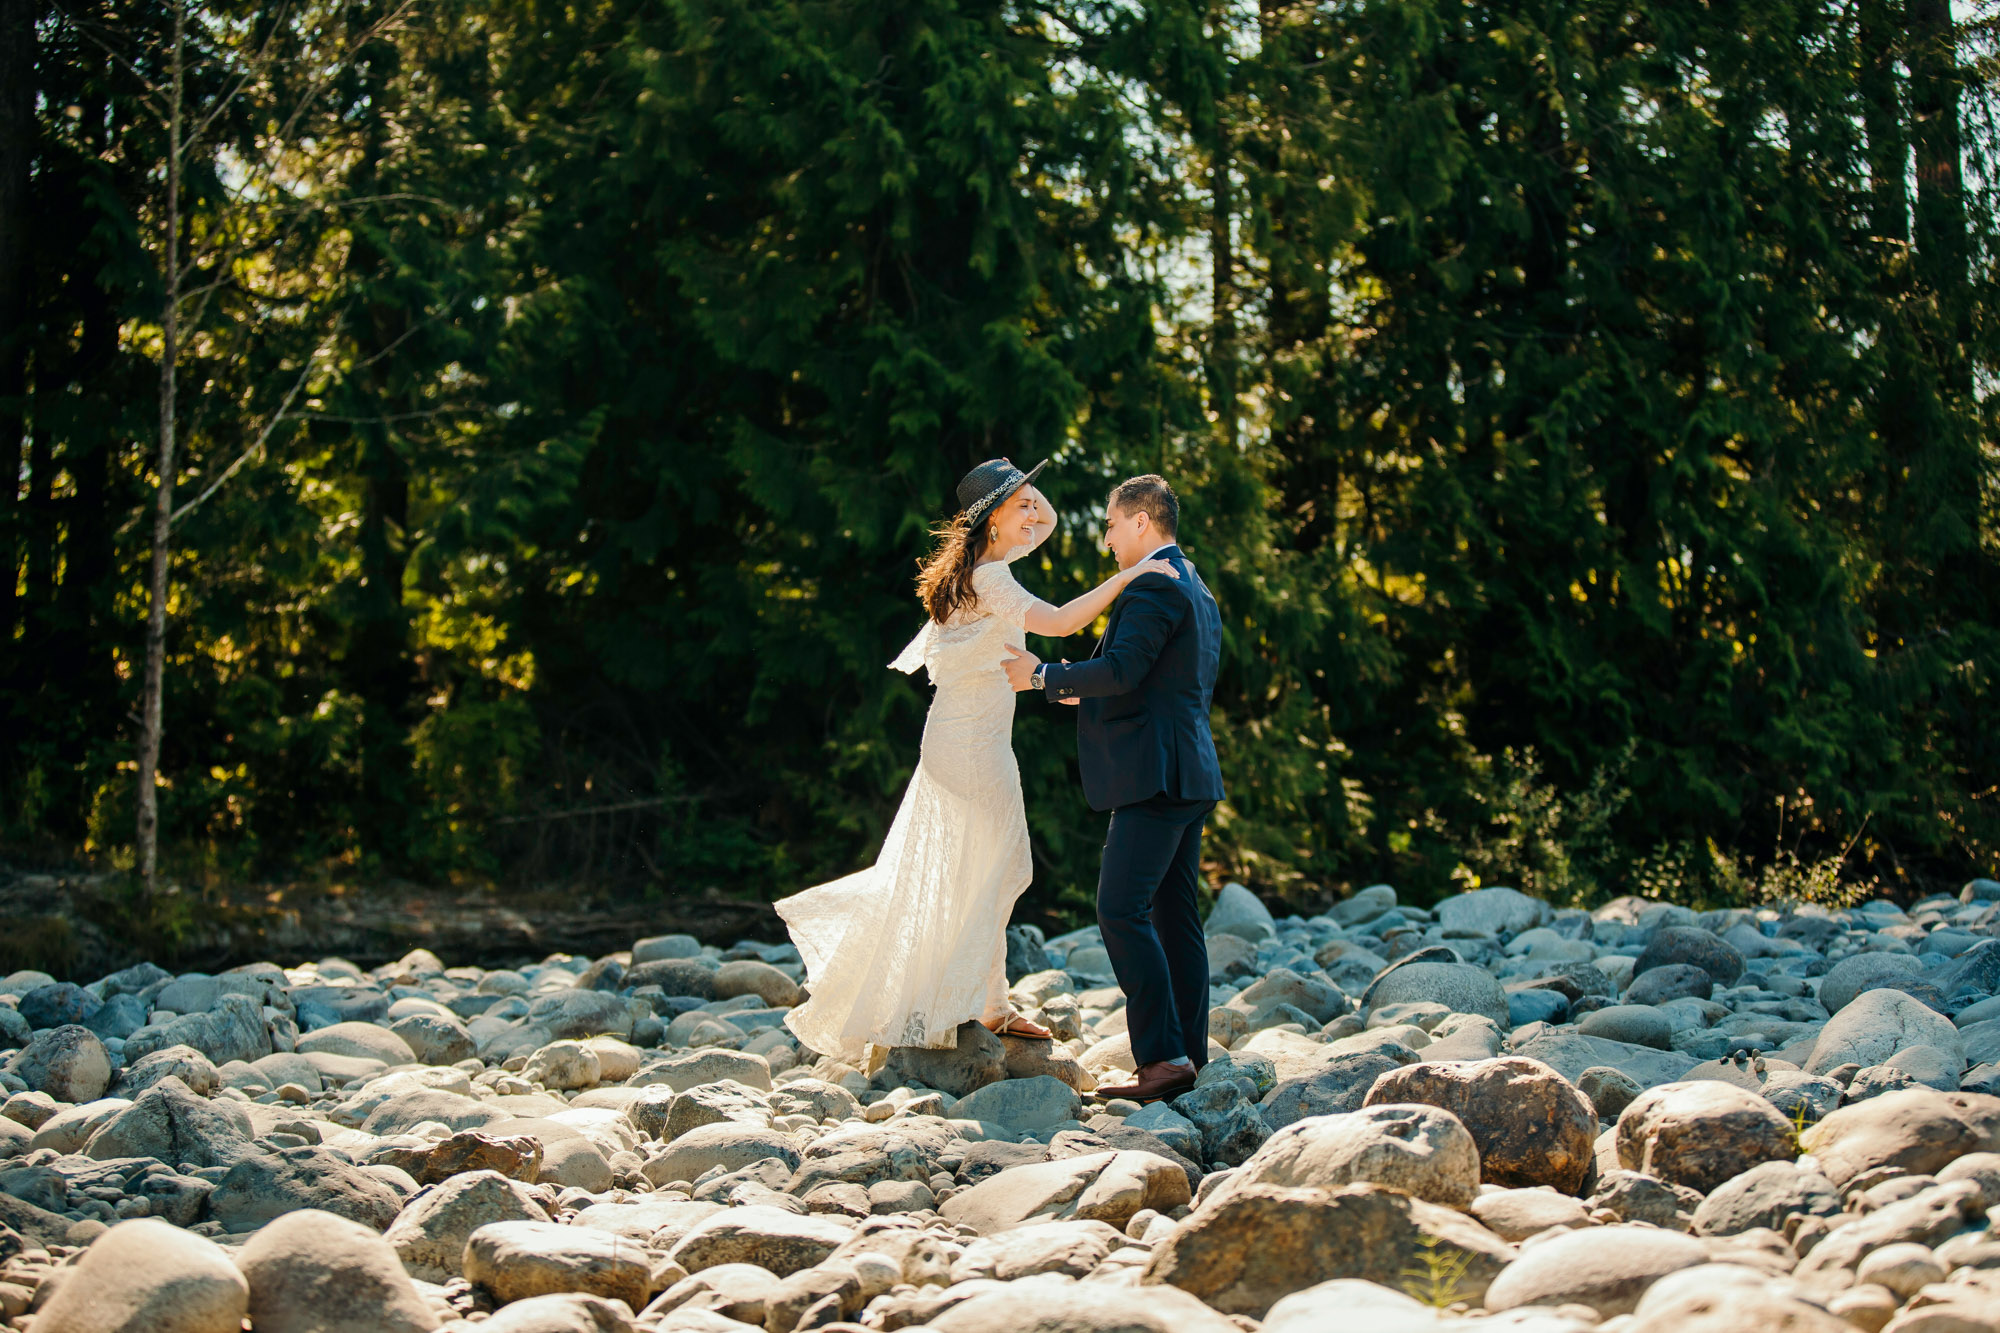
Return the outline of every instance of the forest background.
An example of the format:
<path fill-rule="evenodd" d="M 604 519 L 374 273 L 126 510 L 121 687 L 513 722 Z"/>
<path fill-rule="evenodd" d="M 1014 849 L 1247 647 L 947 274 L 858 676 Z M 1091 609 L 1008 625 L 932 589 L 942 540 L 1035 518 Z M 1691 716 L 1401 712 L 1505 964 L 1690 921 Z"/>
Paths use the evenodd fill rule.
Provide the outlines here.
<path fill-rule="evenodd" d="M 884 668 L 920 623 L 911 574 L 964 469 L 992 455 L 1039 462 L 1064 526 L 1020 576 L 1057 602 L 1110 572 L 1095 535 L 1109 484 L 1157 469 L 1182 493 L 1185 544 L 1222 603 L 1227 640 L 1214 717 L 1232 797 L 1211 823 L 1209 870 L 1303 905 L 1381 879 L 1415 898 L 1500 882 L 1578 902 L 1629 891 L 1713 904 L 1786 894 L 1913 893 L 1993 870 L 2000 847 L 2000 339 L 1995 6 L 1935 0 L 580 0 L 0 1 L 0 447 L 17 482 L 0 491 L 0 841 L 13 863 L 132 868 L 155 512 L 166 512 L 160 874 L 179 885 L 393 880 L 777 897 L 866 861 L 915 762 L 927 686 Z M 1016 726 L 1044 916 L 1075 918 L 1088 904 L 1101 828 L 1076 785 L 1071 715 L 1024 700 Z M 161 386 L 168 298 L 175 312 L 173 489 L 160 509 Z"/>

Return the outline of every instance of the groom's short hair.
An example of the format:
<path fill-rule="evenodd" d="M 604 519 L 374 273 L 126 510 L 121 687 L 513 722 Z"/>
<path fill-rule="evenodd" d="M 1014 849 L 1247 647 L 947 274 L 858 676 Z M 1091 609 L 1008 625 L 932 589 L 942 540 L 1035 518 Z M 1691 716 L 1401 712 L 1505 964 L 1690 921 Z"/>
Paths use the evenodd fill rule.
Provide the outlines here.
<path fill-rule="evenodd" d="M 1179 505 L 1173 490 L 1161 476 L 1147 473 L 1119 483 L 1110 494 L 1109 503 L 1127 515 L 1139 512 L 1147 514 L 1152 525 L 1168 537 L 1176 536 L 1178 531 Z"/>

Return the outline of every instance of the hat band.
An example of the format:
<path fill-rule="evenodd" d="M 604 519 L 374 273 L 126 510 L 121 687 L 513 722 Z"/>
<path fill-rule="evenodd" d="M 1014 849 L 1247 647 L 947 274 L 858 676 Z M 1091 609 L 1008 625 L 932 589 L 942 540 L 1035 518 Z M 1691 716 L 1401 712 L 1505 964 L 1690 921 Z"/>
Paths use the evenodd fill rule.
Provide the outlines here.
<path fill-rule="evenodd" d="M 1025 479 L 1027 474 L 1017 471 L 1014 479 L 1002 481 L 977 500 L 965 506 L 964 512 L 969 514 L 976 511 L 1010 489 L 1016 489 Z"/>

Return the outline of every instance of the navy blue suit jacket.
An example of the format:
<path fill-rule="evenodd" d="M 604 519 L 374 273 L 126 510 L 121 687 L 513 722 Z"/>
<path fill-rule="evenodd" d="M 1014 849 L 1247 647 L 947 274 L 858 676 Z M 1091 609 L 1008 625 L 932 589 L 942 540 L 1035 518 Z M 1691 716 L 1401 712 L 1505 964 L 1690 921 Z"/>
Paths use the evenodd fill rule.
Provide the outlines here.
<path fill-rule="evenodd" d="M 1225 792 L 1208 719 L 1221 645 L 1220 615 L 1214 598 L 1176 544 L 1158 551 L 1155 557 L 1173 563 L 1181 578 L 1147 574 L 1127 585 L 1114 604 L 1096 654 L 1086 663 L 1047 663 L 1044 678 L 1047 700 L 1080 699 L 1078 722 L 1079 763 L 1086 797 L 1094 810 L 1107 811 L 1161 796 L 1182 800 L 1222 801 Z"/>

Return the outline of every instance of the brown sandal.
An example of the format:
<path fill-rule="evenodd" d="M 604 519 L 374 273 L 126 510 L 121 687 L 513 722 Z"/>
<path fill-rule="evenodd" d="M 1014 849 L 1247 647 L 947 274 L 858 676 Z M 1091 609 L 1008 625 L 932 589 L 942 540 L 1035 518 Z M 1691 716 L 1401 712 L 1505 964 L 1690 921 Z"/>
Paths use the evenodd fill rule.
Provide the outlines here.
<path fill-rule="evenodd" d="M 988 1028 L 997 1035 L 1015 1037 L 1020 1039 L 1054 1041 L 1054 1033 L 1030 1021 L 1017 1012 L 1012 1012 L 1000 1026 Z"/>

